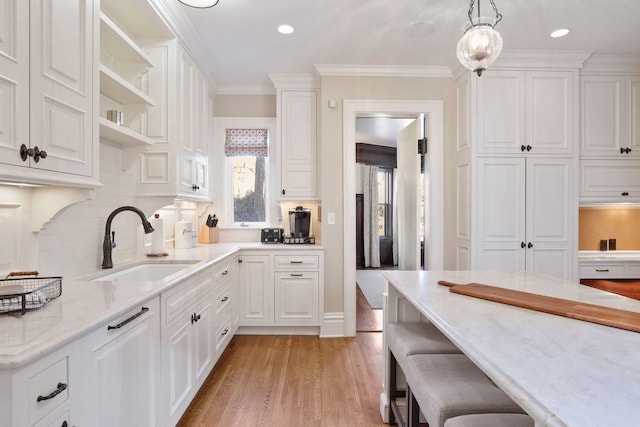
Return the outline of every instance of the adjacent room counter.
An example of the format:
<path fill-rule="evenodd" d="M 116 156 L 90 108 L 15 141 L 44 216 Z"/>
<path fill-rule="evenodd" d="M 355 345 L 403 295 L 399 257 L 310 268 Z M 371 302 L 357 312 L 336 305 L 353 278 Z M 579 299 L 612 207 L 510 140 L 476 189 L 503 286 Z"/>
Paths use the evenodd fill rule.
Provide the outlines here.
<path fill-rule="evenodd" d="M 640 312 L 640 302 L 624 297 L 577 284 L 528 273 L 468 272 L 384 271 L 388 281 L 386 289 L 385 322 L 414 321 L 422 315 L 433 323 L 444 333 L 499 386 L 536 420 L 536 426 L 636 426 L 640 411 L 640 334 L 623 330 L 452 293 L 447 288 L 436 283 L 441 280 L 464 284 L 474 282 L 575 301 L 636 312 Z M 384 415 L 386 396 L 383 391 L 381 402 Z"/>

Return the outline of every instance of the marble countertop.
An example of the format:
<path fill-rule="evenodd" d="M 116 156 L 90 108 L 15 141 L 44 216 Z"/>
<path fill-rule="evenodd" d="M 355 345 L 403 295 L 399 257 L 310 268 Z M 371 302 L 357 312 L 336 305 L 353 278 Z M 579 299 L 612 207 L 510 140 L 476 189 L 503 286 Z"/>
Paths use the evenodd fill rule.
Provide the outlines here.
<path fill-rule="evenodd" d="M 448 288 L 436 284 L 439 279 L 463 284 L 474 282 L 632 311 L 640 313 L 640 302 L 585 286 L 528 273 L 470 272 L 420 272 L 384 271 L 391 285 L 390 293 L 399 292 L 442 331 L 490 377 L 541 425 L 556 426 L 624 426 L 637 425 L 640 414 L 640 334 L 623 330 L 451 293 Z"/>
<path fill-rule="evenodd" d="M 588 261 L 590 262 L 595 261 L 599 262 L 600 261 L 607 262 L 612 261 L 616 261 L 631 262 L 636 261 L 640 262 L 640 251 L 579 251 L 578 257 L 579 261 Z"/>
<path fill-rule="evenodd" d="M 0 314 L 0 369 L 14 369 L 25 365 L 59 348 L 90 331 L 94 328 L 130 310 L 165 291 L 184 279 L 241 250 L 289 250 L 302 251 L 323 248 L 318 245 L 301 245 L 267 244 L 248 242 L 230 243 L 201 244 L 191 249 L 174 249 L 169 251 L 169 256 L 161 258 L 145 258 L 132 261 L 109 270 L 96 270 L 95 274 L 89 274 L 81 278 L 63 278 L 62 294 L 42 307 L 28 312 L 22 316 L 18 313 Z M 146 262 L 172 263 L 177 261 L 196 261 L 177 273 L 174 273 L 162 280 L 138 282 L 114 281 L 90 281 L 95 277 L 106 274 L 110 274 L 139 263 Z"/>

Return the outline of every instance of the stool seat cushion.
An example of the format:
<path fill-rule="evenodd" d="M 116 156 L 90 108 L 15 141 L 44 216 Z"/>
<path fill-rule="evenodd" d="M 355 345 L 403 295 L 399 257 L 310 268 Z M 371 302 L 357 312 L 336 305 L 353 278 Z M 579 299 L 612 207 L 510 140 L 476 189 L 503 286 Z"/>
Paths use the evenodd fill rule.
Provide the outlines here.
<path fill-rule="evenodd" d="M 461 354 L 460 350 L 443 334 L 432 324 L 428 323 L 412 322 L 404 322 L 402 323 L 394 323 L 388 324 L 386 333 L 387 345 L 397 359 L 416 354 Z"/>
<path fill-rule="evenodd" d="M 423 414 L 431 427 L 442 427 L 447 419 L 462 415 L 484 413 L 525 413 L 522 409 L 505 393 L 493 384 L 489 378 L 470 360 L 465 355 L 451 354 L 433 354 L 429 355 L 412 355 L 407 358 L 407 371 L 405 371 L 407 381 Z"/>
<path fill-rule="evenodd" d="M 534 427 L 534 420 L 527 415 L 523 414 L 472 414 L 447 419 L 444 425 L 446 427 Z"/>

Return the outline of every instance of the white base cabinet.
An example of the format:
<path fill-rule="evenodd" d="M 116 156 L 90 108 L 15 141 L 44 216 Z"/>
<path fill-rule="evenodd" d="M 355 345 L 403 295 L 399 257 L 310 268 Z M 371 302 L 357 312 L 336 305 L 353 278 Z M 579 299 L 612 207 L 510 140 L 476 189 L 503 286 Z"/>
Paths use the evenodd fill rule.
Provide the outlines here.
<path fill-rule="evenodd" d="M 88 425 L 99 426 L 147 426 L 152 427 L 157 425 L 158 397 L 157 391 L 160 385 L 160 375 L 158 355 L 160 350 L 160 314 L 158 298 L 154 298 L 103 326 L 88 337 L 91 353 L 90 383 L 95 384 L 90 394 L 91 400 L 89 404 L 91 419 Z"/>

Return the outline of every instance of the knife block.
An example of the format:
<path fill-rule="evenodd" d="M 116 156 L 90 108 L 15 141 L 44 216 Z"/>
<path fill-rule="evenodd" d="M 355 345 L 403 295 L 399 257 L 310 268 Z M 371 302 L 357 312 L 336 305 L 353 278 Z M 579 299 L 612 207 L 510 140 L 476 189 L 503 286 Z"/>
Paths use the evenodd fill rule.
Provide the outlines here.
<path fill-rule="evenodd" d="M 198 238 L 198 243 L 205 243 L 209 244 L 212 243 L 216 243 L 219 241 L 218 228 L 214 227 L 207 227 L 206 225 L 202 225 Z"/>

